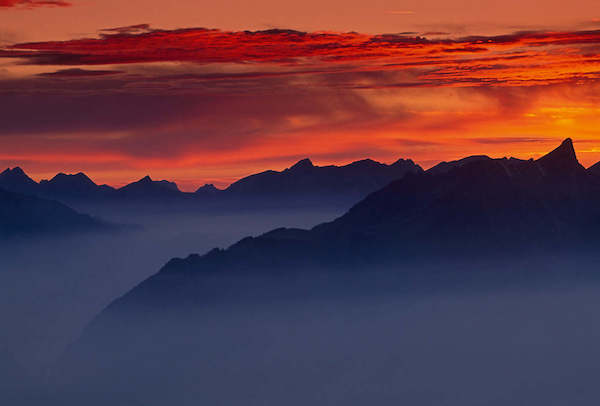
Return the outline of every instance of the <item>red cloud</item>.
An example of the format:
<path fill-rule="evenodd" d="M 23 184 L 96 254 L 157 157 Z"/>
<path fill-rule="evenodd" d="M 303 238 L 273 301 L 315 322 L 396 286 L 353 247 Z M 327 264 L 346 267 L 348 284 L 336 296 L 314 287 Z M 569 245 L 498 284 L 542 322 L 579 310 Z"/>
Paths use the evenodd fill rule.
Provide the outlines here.
<path fill-rule="evenodd" d="M 291 30 L 242 31 L 236 32 L 199 28 L 172 30 L 154 30 L 145 24 L 102 30 L 98 38 L 16 44 L 0 50 L 0 57 L 22 58 L 27 64 L 75 66 L 127 64 L 161 62 L 191 62 L 200 64 L 221 63 L 248 63 L 277 65 L 283 69 L 299 71 L 332 69 L 348 71 L 371 71 L 420 69 L 422 73 L 417 83 L 424 85 L 504 85 L 543 84 L 579 80 L 598 79 L 600 68 L 600 30 L 564 32 L 522 32 L 496 36 L 474 36 L 456 39 L 428 39 L 424 37 L 394 34 L 370 35 L 353 32 L 346 33 L 324 32 L 303 32 Z"/>
<path fill-rule="evenodd" d="M 0 7 L 19 7 L 23 8 L 46 7 L 67 7 L 73 5 L 70 3 L 65 1 L 59 0 L 0 0 Z"/>

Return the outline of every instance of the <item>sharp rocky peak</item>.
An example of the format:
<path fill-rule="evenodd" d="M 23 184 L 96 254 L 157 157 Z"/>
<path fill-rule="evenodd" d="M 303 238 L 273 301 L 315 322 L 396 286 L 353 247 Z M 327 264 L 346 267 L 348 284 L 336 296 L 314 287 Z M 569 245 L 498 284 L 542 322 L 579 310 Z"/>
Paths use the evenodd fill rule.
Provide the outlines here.
<path fill-rule="evenodd" d="M 306 158 L 299 161 L 291 167 L 288 169 L 293 170 L 299 170 L 303 169 L 312 168 L 315 166 L 309 158 Z"/>

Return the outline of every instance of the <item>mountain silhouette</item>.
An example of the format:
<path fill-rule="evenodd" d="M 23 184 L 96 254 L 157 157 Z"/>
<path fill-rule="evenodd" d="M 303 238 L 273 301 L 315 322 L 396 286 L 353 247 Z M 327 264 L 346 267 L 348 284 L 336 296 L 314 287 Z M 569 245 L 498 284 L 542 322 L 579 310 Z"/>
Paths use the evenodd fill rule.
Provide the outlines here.
<path fill-rule="evenodd" d="M 8 168 L 0 174 L 0 188 L 17 193 L 28 194 L 39 194 L 39 185 L 32 179 L 19 167 L 14 168 Z"/>
<path fill-rule="evenodd" d="M 119 301 L 122 306 L 143 297 L 149 299 L 180 294 L 171 282 L 186 284 L 186 274 L 193 278 L 215 272 L 245 272 L 295 268 L 352 267 L 357 265 L 390 263 L 437 258 L 470 258 L 557 250 L 582 249 L 598 241 L 597 228 L 600 224 L 600 182 L 578 163 L 571 140 L 567 139 L 557 149 L 537 160 L 477 158 L 441 171 L 411 173 L 371 194 L 351 208 L 347 213 L 331 222 L 318 225 L 310 230 L 280 228 L 256 237 L 247 237 L 225 250 L 215 249 L 204 255 L 190 255 L 187 259 L 173 259 L 156 275 L 144 282 Z M 310 170 L 308 163 L 302 163 L 302 170 Z M 163 286 L 165 280 L 172 281 Z"/>
<path fill-rule="evenodd" d="M 517 283 L 520 288 L 552 282 L 556 270 L 549 271 L 556 258 L 575 258 L 576 269 L 561 269 L 558 284 L 562 287 L 567 277 L 577 281 L 578 275 L 597 264 L 598 227 L 600 223 L 600 181 L 578 164 L 571 140 L 565 140 L 557 149 L 537 160 L 478 157 L 443 166 L 443 170 L 409 173 L 366 197 L 339 218 L 308 230 L 280 228 L 256 237 L 247 237 L 226 249 L 215 249 L 205 254 L 172 259 L 160 271 L 114 301 L 87 326 L 81 338 L 72 346 L 61 362 L 69 380 L 88 367 L 91 382 L 96 382 L 100 370 L 118 382 L 142 372 L 138 365 L 155 358 L 154 369 L 146 374 L 158 385 L 172 378 L 174 396 L 184 390 L 177 385 L 202 369 L 194 381 L 211 378 L 226 353 L 233 366 L 224 371 L 223 382 L 241 389 L 254 372 L 270 371 L 275 377 L 281 370 L 270 363 L 282 356 L 295 372 L 281 382 L 295 382 L 293 378 L 310 379 L 312 368 L 296 376 L 296 368 L 303 360 L 297 349 L 303 345 L 291 337 L 304 333 L 320 342 L 321 329 L 310 324 L 320 313 L 341 315 L 343 326 L 332 330 L 338 337 L 327 350 L 335 352 L 338 345 L 352 341 L 352 350 L 333 360 L 346 372 L 344 360 L 357 354 L 372 354 L 351 336 L 341 336 L 356 319 L 352 309 L 366 297 L 425 297 L 434 293 L 486 292 Z M 396 328 L 395 319 L 379 331 L 384 335 Z M 296 170 L 312 171 L 307 161 Z M 238 367 L 251 372 L 235 376 Z M 367 318 L 377 317 L 378 310 L 372 309 Z M 205 359 L 216 352 L 213 365 Z M 148 381 L 142 379 L 138 387 L 148 387 Z M 273 315 L 281 313 L 279 321 L 271 322 Z M 596 255 L 590 263 L 585 260 L 590 253 Z M 263 367 L 253 367 L 266 358 Z M 179 367 L 188 362 L 188 369 Z"/>
<path fill-rule="evenodd" d="M 400 159 L 389 166 L 369 159 L 354 162 L 344 166 L 316 166 L 308 159 L 303 159 L 287 169 L 280 172 L 270 170 L 243 178 L 235 182 L 225 189 L 219 189 L 211 184 L 204 185 L 192 193 L 181 192 L 175 183 L 166 180 L 154 181 L 148 176 L 118 189 L 105 185 L 97 185 L 85 173 L 69 174 L 60 173 L 50 180 L 43 180 L 38 184 L 30 178 L 19 168 L 5 170 L 0 176 L 0 186 L 7 190 L 57 200 L 69 205 L 91 204 L 116 203 L 168 203 L 170 207 L 178 203 L 194 203 L 192 207 L 197 207 L 203 203 L 215 204 L 219 207 L 235 207 L 246 208 L 250 206 L 266 207 L 291 204 L 297 206 L 320 204 L 343 203 L 345 207 L 408 173 L 418 173 L 423 171 L 421 167 L 410 160 Z"/>
<path fill-rule="evenodd" d="M 476 156 L 471 156 L 457 160 L 448 162 L 444 161 L 434 166 L 427 170 L 428 173 L 433 174 L 440 174 L 445 173 L 455 168 L 471 163 L 491 159 L 487 156 L 483 155 L 474 155 Z"/>
<path fill-rule="evenodd" d="M 301 197 L 306 196 L 349 195 L 363 197 L 367 194 L 384 186 L 394 180 L 402 177 L 408 173 L 418 173 L 423 171 L 421 167 L 417 165 L 411 160 L 405 160 L 401 159 L 390 165 L 383 164 L 369 159 L 354 162 L 344 166 L 315 166 L 308 158 L 299 161 L 291 167 L 280 172 L 274 171 L 268 171 L 256 174 L 240 179 L 229 186 L 225 191 L 229 195 Z"/>
<path fill-rule="evenodd" d="M 0 238 L 46 234 L 54 236 L 62 233 L 88 231 L 108 231 L 114 227 L 88 215 L 79 213 L 65 205 L 56 201 L 40 198 L 33 196 L 10 192 L 0 189 Z"/>
<path fill-rule="evenodd" d="M 115 189 L 109 186 L 105 185 L 100 186 L 93 182 L 88 176 L 81 172 L 74 174 L 69 174 L 59 173 L 50 180 L 42 180 L 39 185 L 42 196 L 49 196 L 57 198 L 65 197 L 83 199 L 99 199 L 108 197 L 114 195 Z"/>
<path fill-rule="evenodd" d="M 203 196 L 215 196 L 223 192 L 223 190 L 219 189 L 212 184 L 205 184 L 197 189 L 195 192 L 196 195 Z"/>
<path fill-rule="evenodd" d="M 152 180 L 149 175 L 144 177 L 144 178 L 117 189 L 117 195 L 121 198 L 159 198 L 163 197 L 170 198 L 182 195 L 182 193 L 174 182 L 170 182 L 165 180 L 157 181 Z"/>

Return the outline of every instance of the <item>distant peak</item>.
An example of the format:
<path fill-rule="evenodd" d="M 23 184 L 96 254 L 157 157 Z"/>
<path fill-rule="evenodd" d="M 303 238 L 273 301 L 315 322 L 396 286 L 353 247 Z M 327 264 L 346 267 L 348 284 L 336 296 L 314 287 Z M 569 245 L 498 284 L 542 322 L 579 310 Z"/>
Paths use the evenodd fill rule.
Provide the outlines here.
<path fill-rule="evenodd" d="M 196 192 L 197 193 L 212 193 L 219 192 L 220 190 L 212 184 L 205 184 L 197 189 Z"/>
<path fill-rule="evenodd" d="M 17 167 L 12 168 L 8 168 L 1 173 L 1 175 L 5 178 L 17 179 L 21 181 L 34 182 L 21 168 L 17 166 Z"/>
<path fill-rule="evenodd" d="M 363 159 L 355 161 L 349 164 L 350 165 L 360 166 L 363 165 L 380 165 L 382 164 L 369 158 L 365 158 L 367 159 Z"/>
<path fill-rule="evenodd" d="M 574 164 L 579 165 L 571 138 L 567 138 L 555 149 L 546 155 L 537 160 L 539 163 L 545 166 L 551 165 L 554 166 L 562 166 L 564 167 L 571 166 Z"/>
<path fill-rule="evenodd" d="M 151 176 L 147 175 L 141 179 L 140 180 L 139 182 L 143 182 L 145 183 L 152 182 Z"/>
<path fill-rule="evenodd" d="M 415 163 L 412 159 L 408 159 L 400 158 L 391 164 L 390 166 L 395 166 L 393 165 L 400 166 L 405 165 L 416 166 L 414 167 L 420 166 L 416 164 Z"/>
<path fill-rule="evenodd" d="M 19 167 L 18 166 L 13 168 L 8 168 L 1 173 L 5 174 L 9 174 L 22 176 L 26 175 L 24 171 Z"/>
<path fill-rule="evenodd" d="M 55 175 L 54 179 L 59 178 L 79 178 L 84 179 L 82 178 L 89 179 L 84 173 L 80 172 L 76 174 L 66 174 L 62 172 L 61 172 L 56 175 Z"/>
<path fill-rule="evenodd" d="M 309 168 L 315 167 L 314 166 L 311 160 L 307 158 L 306 158 L 299 161 L 291 167 L 290 166 L 290 170 L 295 170 Z"/>
<path fill-rule="evenodd" d="M 74 174 L 66 174 L 61 172 L 54 176 L 48 183 L 55 184 L 60 184 L 73 186 L 76 185 L 91 185 L 95 186 L 96 185 L 88 176 L 81 172 Z"/>

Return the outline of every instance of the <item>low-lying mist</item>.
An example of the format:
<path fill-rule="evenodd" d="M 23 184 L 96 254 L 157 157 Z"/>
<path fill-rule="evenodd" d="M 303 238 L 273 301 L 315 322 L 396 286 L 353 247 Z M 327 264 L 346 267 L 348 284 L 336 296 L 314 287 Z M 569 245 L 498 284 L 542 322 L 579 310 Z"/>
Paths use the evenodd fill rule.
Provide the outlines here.
<path fill-rule="evenodd" d="M 172 257 L 185 257 L 192 253 L 202 254 L 215 247 L 225 247 L 248 235 L 256 235 L 283 225 L 293 227 L 310 227 L 340 214 L 339 209 L 249 211 L 245 212 L 179 213 L 145 211 L 124 213 L 117 211 L 103 211 L 103 218 L 116 223 L 136 224 L 141 226 L 121 233 L 103 234 L 78 234 L 0 241 L 0 353 L 5 353 L 29 373 L 36 376 L 53 363 L 71 341 L 75 340 L 84 326 L 109 303 L 158 270 Z"/>
<path fill-rule="evenodd" d="M 13 241 L 0 246 L 0 402 L 12 405 L 242 405 L 400 405 L 594 405 L 600 396 L 595 380 L 600 359 L 598 314 L 600 310 L 600 279 L 594 274 L 599 264 L 599 256 L 544 256 L 530 259 L 449 263 L 435 262 L 391 269 L 317 270 L 202 275 L 191 288 L 198 295 L 189 307 L 175 300 L 139 312 L 125 313 L 100 328 L 88 327 L 80 341 L 81 330 L 108 304 L 160 269 L 169 259 L 228 245 L 247 235 L 255 235 L 279 226 L 308 227 L 339 215 L 335 210 L 293 211 L 154 216 L 146 212 L 130 219 L 145 227 L 119 234 L 65 236 L 60 238 Z"/>
<path fill-rule="evenodd" d="M 364 274 L 306 270 L 306 275 L 216 276 L 204 280 L 204 291 L 223 292 L 227 300 L 200 298 L 196 307 L 152 308 L 141 314 L 126 314 L 109 329 L 91 330 L 80 347 L 72 349 L 71 356 L 47 387 L 47 399 L 60 399 L 65 404 L 132 405 L 202 405 L 329 405 L 333 404 L 422 405 L 535 405 L 594 404 L 600 394 L 595 379 L 600 353 L 596 348 L 600 333 L 598 321 L 600 284 L 595 276 L 571 276 L 569 267 L 594 265 L 592 261 L 550 259 L 534 261 L 538 269 L 495 267 L 480 264 L 476 270 L 450 264 L 413 270 L 428 275 L 414 279 L 397 276 L 402 270 L 366 270 Z M 517 273 L 529 271 L 535 275 L 529 283 Z M 551 277 L 546 280 L 537 277 L 546 273 Z M 507 277 L 496 277 L 497 273 L 507 272 Z"/>

